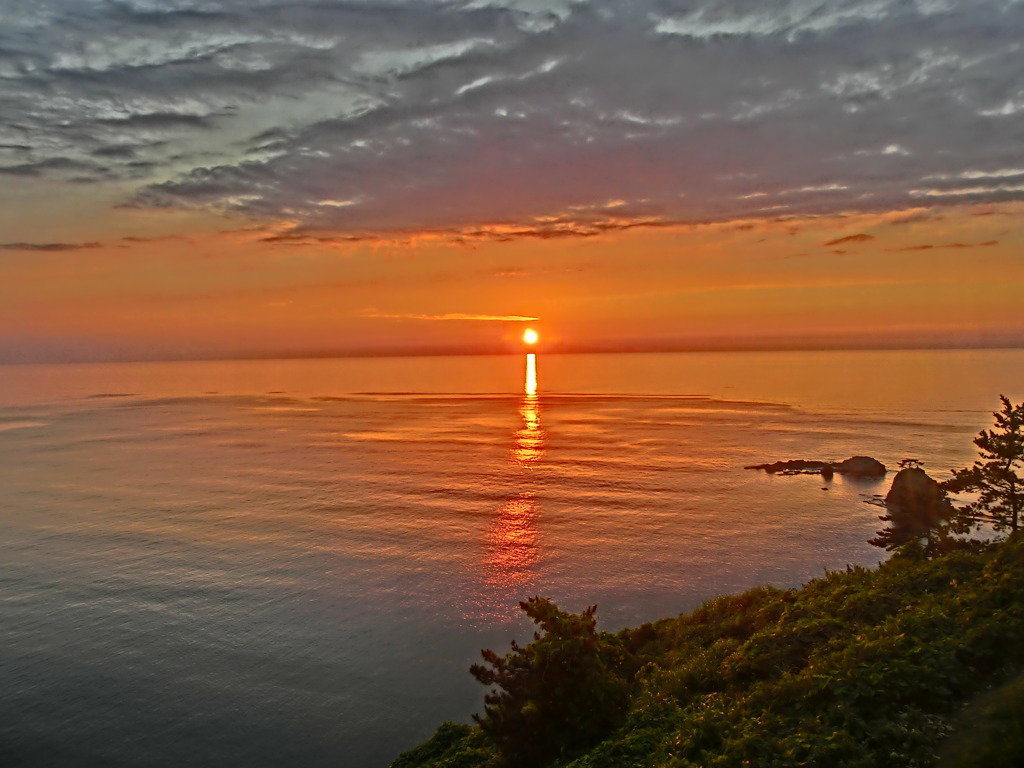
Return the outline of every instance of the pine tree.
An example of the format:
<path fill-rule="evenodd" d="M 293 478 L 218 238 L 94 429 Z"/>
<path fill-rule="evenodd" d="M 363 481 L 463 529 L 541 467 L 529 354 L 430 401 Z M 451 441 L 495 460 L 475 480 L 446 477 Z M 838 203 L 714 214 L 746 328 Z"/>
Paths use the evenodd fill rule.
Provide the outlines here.
<path fill-rule="evenodd" d="M 485 695 L 485 715 L 473 717 L 498 750 L 501 765 L 511 768 L 532 768 L 577 755 L 597 741 L 616 725 L 624 714 L 628 687 L 617 671 L 623 660 L 623 647 L 612 635 L 596 632 L 595 605 L 578 615 L 562 611 L 549 599 L 534 597 L 519 606 L 543 630 L 534 634 L 533 642 L 524 647 L 512 642 L 512 652 L 502 657 L 490 650 L 481 651 L 487 665 L 473 664 L 470 673 L 483 684 L 498 687 Z"/>
<path fill-rule="evenodd" d="M 959 508 L 960 517 L 972 524 L 990 523 L 996 531 L 1009 530 L 1014 533 L 1019 530 L 1024 504 L 1024 480 L 1019 473 L 1024 465 L 1024 402 L 1015 407 L 1007 397 L 1000 395 L 1002 409 L 994 413 L 995 429 L 982 430 L 974 440 L 982 458 L 969 467 L 954 471 L 954 477 L 942 484 L 945 489 L 952 492 L 977 494 L 977 499 Z"/>

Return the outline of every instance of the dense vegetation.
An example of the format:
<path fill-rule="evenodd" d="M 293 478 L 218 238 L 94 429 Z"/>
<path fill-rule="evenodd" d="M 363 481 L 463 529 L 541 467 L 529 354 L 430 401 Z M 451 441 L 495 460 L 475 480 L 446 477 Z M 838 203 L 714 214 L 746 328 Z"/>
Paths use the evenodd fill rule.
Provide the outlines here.
<path fill-rule="evenodd" d="M 620 648 L 620 663 L 610 674 L 630 681 L 629 701 L 619 725 L 608 727 L 598 742 L 573 755 L 575 732 L 566 743 L 570 752 L 532 765 L 570 765 L 576 768 L 622 768 L 626 766 L 933 766 L 963 703 L 1010 678 L 1024 661 L 1024 539 L 1016 535 L 1006 542 L 927 559 L 915 548 L 903 550 L 875 571 L 858 568 L 832 573 L 797 590 L 758 589 L 708 602 L 692 613 L 614 634 L 598 633 L 602 643 Z M 465 768 L 506 765 L 482 729 L 446 723 L 429 742 L 399 757 L 393 768 Z M 536 739 L 557 742 L 563 723 L 535 720 L 513 736 L 526 744 Z M 518 701 L 521 709 L 537 708 L 533 693 Z"/>
<path fill-rule="evenodd" d="M 428 742 L 398 757 L 392 768 L 568 768 L 814 766 L 825 768 L 913 767 L 972 768 L 1024 765 L 1024 532 L 1018 532 L 1024 404 L 1015 408 L 1004 399 L 996 430 L 976 439 L 983 460 L 954 479 L 979 495 L 967 510 L 975 522 L 982 514 L 1011 533 L 1006 541 L 983 543 L 950 536 L 957 514 L 934 515 L 878 569 L 846 568 L 791 591 L 765 587 L 709 601 L 692 613 L 612 634 L 597 631 L 593 608 L 574 616 L 537 597 L 521 606 L 540 628 L 532 642 L 501 657 L 487 650 L 472 674 L 493 689 L 475 727 L 446 722 Z"/>

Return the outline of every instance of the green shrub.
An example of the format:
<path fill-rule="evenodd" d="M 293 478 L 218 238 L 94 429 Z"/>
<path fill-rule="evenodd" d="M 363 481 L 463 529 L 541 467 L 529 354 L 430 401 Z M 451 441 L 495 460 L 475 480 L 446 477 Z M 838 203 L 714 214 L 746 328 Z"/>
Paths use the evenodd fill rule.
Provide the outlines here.
<path fill-rule="evenodd" d="M 468 725 L 444 722 L 428 741 L 402 754 L 391 764 L 391 768 L 414 768 L 427 765 L 437 768 L 478 768 L 487 764 L 493 757 L 493 753 L 479 729 L 472 728 Z"/>
<path fill-rule="evenodd" d="M 629 686 L 619 673 L 625 662 L 625 650 L 618 638 L 596 631 L 595 605 L 578 615 L 562 611 L 551 600 L 535 597 L 519 606 L 542 631 L 535 633 L 533 642 L 524 647 L 512 642 L 512 652 L 501 657 L 489 649 L 481 652 L 487 665 L 472 665 L 470 671 L 482 684 L 497 687 L 485 696 L 484 716 L 474 718 L 496 747 L 501 764 L 513 768 L 532 768 L 545 765 L 555 758 L 574 757 L 603 738 L 625 715 Z"/>
<path fill-rule="evenodd" d="M 1020 675 L 1005 685 L 976 699 L 970 705 L 958 720 L 953 734 L 943 751 L 942 768 L 1018 768 L 1024 764 L 1024 675 Z"/>

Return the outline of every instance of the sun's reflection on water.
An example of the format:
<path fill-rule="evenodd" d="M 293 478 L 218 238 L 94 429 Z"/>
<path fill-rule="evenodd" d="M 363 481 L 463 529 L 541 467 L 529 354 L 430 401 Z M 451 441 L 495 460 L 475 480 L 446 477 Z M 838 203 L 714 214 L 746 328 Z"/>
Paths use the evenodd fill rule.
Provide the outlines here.
<path fill-rule="evenodd" d="M 512 453 L 513 461 L 521 466 L 530 466 L 542 458 L 545 445 L 545 434 L 541 425 L 539 399 L 537 393 L 537 379 L 536 356 L 529 353 L 526 362 L 526 373 L 524 387 L 524 396 L 519 409 L 522 420 L 521 427 L 515 432 L 515 441 Z"/>
<path fill-rule="evenodd" d="M 484 564 L 485 579 L 492 594 L 495 589 L 505 592 L 511 606 L 525 597 L 521 592 L 532 581 L 533 567 L 538 561 L 537 541 L 538 533 L 535 523 L 538 508 L 532 492 L 524 491 L 517 497 L 506 502 L 498 509 L 487 535 L 488 550 Z"/>
<path fill-rule="evenodd" d="M 483 565 L 485 581 L 491 591 L 500 590 L 511 607 L 524 598 L 533 578 L 533 570 L 539 559 L 537 517 L 540 509 L 533 488 L 535 480 L 531 471 L 518 475 L 517 494 L 500 506 L 486 536 L 487 548 Z M 531 470 L 544 456 L 546 436 L 541 423 L 541 411 L 538 389 L 536 354 L 527 354 L 526 360 L 524 392 L 519 409 L 521 424 L 515 432 L 511 452 L 511 462 L 522 470 Z"/>

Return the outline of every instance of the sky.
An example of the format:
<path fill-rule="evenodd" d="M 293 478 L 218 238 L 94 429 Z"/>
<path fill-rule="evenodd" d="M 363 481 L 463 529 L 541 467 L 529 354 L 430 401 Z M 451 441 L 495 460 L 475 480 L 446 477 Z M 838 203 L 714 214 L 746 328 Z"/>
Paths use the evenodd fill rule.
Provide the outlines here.
<path fill-rule="evenodd" d="M 548 351 L 1024 345 L 1024 0 L 146 0 L 3 0 L 0 29 L 0 362 L 511 351 L 526 325 L 538 328 Z"/>

